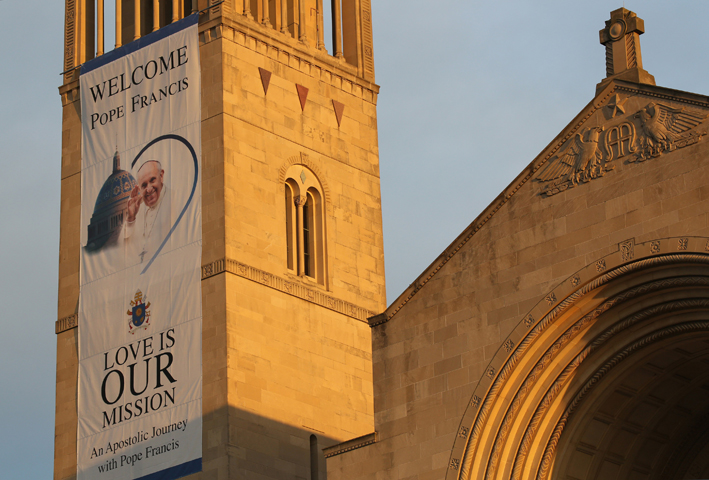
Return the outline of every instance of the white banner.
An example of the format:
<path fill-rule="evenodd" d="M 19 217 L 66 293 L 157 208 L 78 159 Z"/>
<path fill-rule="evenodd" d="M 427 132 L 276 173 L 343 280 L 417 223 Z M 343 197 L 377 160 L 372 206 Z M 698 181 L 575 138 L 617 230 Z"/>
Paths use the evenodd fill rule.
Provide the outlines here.
<path fill-rule="evenodd" d="M 83 65 L 80 79 L 82 131 L 81 252 L 79 323 L 78 460 L 78 480 L 134 479 L 169 480 L 201 471 L 202 444 L 201 289 L 200 73 L 197 15 L 193 15 Z"/>

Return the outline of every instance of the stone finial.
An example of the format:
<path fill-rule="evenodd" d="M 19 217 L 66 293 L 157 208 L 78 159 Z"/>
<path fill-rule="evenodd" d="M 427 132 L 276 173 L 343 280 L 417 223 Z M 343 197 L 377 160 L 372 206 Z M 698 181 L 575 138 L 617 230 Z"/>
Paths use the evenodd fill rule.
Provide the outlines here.
<path fill-rule="evenodd" d="M 606 78 L 597 87 L 597 91 L 604 87 L 612 79 L 619 79 L 639 83 L 655 85 L 654 77 L 642 68 L 642 63 L 639 36 L 644 33 L 644 22 L 635 13 L 623 8 L 611 12 L 611 19 L 605 22 L 606 26 L 600 32 L 600 43 L 606 47 Z"/>

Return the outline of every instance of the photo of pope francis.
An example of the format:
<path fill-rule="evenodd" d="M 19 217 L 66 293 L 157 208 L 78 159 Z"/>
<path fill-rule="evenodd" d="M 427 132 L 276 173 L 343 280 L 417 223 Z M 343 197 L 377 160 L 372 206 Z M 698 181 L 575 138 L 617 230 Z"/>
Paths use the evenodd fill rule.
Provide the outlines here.
<path fill-rule="evenodd" d="M 148 160 L 142 164 L 137 173 L 137 184 L 131 192 L 126 209 L 126 216 L 124 226 L 124 237 L 129 262 L 145 263 L 149 261 L 166 237 L 170 227 L 171 209 L 168 189 L 164 182 L 165 172 L 160 162 L 156 160 Z"/>

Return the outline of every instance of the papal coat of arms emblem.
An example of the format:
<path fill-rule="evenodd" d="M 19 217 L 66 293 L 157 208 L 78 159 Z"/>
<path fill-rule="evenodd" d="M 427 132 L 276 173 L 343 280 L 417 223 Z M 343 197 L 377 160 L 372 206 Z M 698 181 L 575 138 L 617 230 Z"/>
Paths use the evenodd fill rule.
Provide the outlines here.
<path fill-rule="evenodd" d="M 150 314 L 149 310 L 150 304 L 147 300 L 147 295 L 143 297 L 143 293 L 139 290 L 137 290 L 133 299 L 130 303 L 131 309 L 127 311 L 127 315 L 130 317 L 129 324 L 129 330 L 131 334 L 135 334 L 136 331 L 140 329 L 148 329 L 150 318 Z"/>

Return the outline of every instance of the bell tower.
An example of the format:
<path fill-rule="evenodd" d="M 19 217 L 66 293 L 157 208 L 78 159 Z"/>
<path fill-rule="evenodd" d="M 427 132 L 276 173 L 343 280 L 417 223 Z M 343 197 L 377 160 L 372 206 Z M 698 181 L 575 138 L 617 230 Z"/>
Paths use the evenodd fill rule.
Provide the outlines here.
<path fill-rule="evenodd" d="M 122 0 L 66 0 L 63 84 L 59 87 L 63 112 L 60 245 L 55 443 L 55 480 L 74 479 L 77 473 L 77 415 L 79 266 L 81 221 L 81 113 L 78 66 L 121 45 L 128 45 L 191 14 L 198 14 L 201 81 L 202 303 L 202 472 L 186 477 L 197 479 L 325 479 L 323 449 L 374 432 L 370 317 L 386 308 L 376 108 L 378 89 L 374 77 L 371 0 Z M 106 38 L 105 24 L 115 21 L 115 40 Z M 325 30 L 333 34 L 326 48 Z"/>

